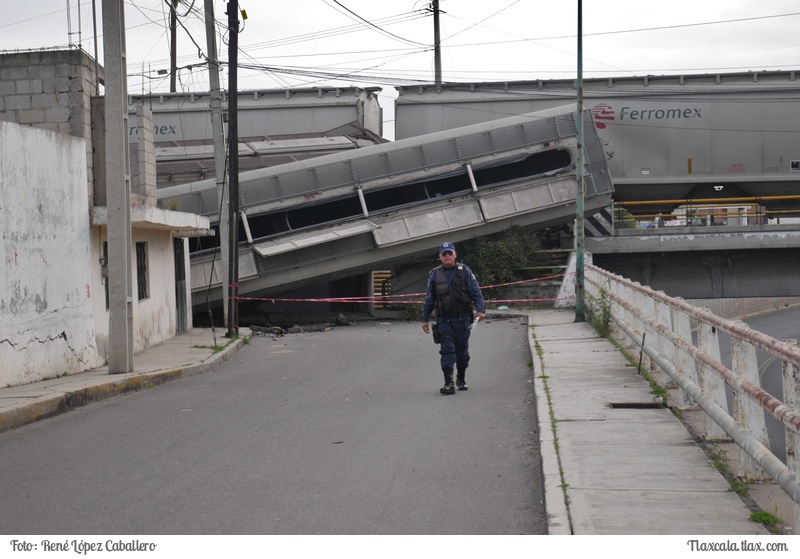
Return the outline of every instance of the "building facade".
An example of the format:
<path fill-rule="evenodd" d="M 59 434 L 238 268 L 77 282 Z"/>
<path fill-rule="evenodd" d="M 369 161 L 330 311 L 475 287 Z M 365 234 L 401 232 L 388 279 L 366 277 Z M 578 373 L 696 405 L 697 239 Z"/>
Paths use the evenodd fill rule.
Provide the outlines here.
<path fill-rule="evenodd" d="M 103 69 L 83 51 L 73 50 L 25 52 L 0 55 L 0 202 L 3 259 L 5 263 L 0 280 L 0 384 L 20 384 L 97 367 L 106 361 L 109 347 L 109 298 L 116 295 L 108 291 L 107 213 L 104 168 L 102 96 L 98 95 Z M 131 159 L 137 170 L 138 181 L 131 187 L 132 243 L 134 352 L 156 344 L 192 327 L 185 285 L 189 274 L 187 237 L 207 233 L 209 220 L 196 215 L 156 208 L 155 165 L 151 119 L 147 111 L 140 112 L 144 141 L 138 144 Z"/>

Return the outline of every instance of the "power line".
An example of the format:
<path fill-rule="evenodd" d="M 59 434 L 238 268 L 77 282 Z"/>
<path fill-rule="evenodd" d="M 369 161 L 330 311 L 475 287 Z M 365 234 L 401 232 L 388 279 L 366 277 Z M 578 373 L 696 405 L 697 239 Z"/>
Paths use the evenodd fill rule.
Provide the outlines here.
<path fill-rule="evenodd" d="M 359 20 L 383 34 L 388 35 L 406 43 L 422 46 L 430 46 L 425 44 L 409 40 L 394 34 L 385 30 L 360 16 L 342 4 L 337 0 L 332 0 L 334 3 Z M 330 6 L 326 0 L 323 0 L 324 3 Z"/>
<path fill-rule="evenodd" d="M 364 25 L 354 24 L 353 25 L 345 26 L 293 36 L 275 39 L 258 43 L 252 43 L 244 47 L 250 50 L 260 50 L 264 48 L 270 48 L 282 46 L 293 45 L 353 33 L 364 29 Z M 418 14 L 403 14 L 405 15 L 393 16 L 379 21 L 388 25 L 409 22 L 425 17 L 424 15 Z"/>
<path fill-rule="evenodd" d="M 750 21 L 779 18 L 798 16 L 800 12 L 791 13 L 724 20 L 654 27 L 590 33 L 583 33 L 584 37 L 602 36 L 664 30 L 697 27 Z M 530 42 L 567 39 L 575 39 L 576 35 L 573 34 L 569 35 L 547 36 L 540 37 L 518 38 L 513 40 L 482 42 L 457 45 L 450 45 L 450 47 L 477 46 L 489 46 L 499 44 L 504 44 L 524 42 Z M 469 23 L 468 21 L 448 13 L 449 16 Z"/>
<path fill-rule="evenodd" d="M 458 35 L 465 32 L 474 27 L 481 25 L 486 21 L 492 18 L 513 6 L 521 0 L 515 0 L 515 1 L 501 9 L 495 12 L 481 20 L 447 37 L 445 40 L 449 40 Z M 441 13 L 447 13 L 446 11 Z"/>

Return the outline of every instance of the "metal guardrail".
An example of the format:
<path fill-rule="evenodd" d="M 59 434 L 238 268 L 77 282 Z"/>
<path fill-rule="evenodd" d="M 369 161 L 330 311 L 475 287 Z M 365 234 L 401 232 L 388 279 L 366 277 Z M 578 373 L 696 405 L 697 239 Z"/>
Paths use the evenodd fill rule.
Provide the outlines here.
<path fill-rule="evenodd" d="M 626 201 L 614 201 L 615 228 L 620 229 L 647 227 L 691 226 L 696 225 L 706 226 L 715 225 L 758 225 L 767 224 L 769 219 L 792 218 L 800 217 L 800 207 L 785 209 L 767 209 L 766 204 L 775 204 L 796 205 L 800 199 L 800 195 L 776 195 L 768 196 L 701 198 L 661 199 Z M 659 206 L 670 205 L 682 210 L 677 212 L 631 213 L 637 207 Z"/>
<path fill-rule="evenodd" d="M 747 481 L 771 478 L 796 502 L 795 515 L 800 522 L 800 347 L 795 340 L 777 340 L 750 328 L 742 321 L 724 319 L 703 308 L 695 307 L 678 298 L 674 298 L 587 263 L 585 273 L 586 295 L 592 309 L 606 308 L 613 323 L 647 356 L 649 370 L 662 387 L 677 384 L 680 389 L 680 406 L 686 409 L 699 406 L 706 414 L 706 440 L 733 440 L 743 451 L 740 455 L 741 476 Z M 756 349 L 763 350 L 782 363 L 784 399 L 780 400 L 760 386 Z M 765 411 L 783 426 L 786 445 L 786 465 L 771 452 L 765 421 Z M 719 335 L 723 332 L 731 336 L 731 369 L 721 363 Z M 729 414 L 725 385 L 733 390 L 733 406 Z"/>

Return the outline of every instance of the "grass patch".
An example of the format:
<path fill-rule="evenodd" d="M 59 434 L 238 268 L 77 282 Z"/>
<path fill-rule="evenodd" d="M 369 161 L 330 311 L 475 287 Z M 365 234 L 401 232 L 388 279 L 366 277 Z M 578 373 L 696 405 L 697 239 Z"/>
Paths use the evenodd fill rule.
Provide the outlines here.
<path fill-rule="evenodd" d="M 223 350 L 224 348 L 228 346 L 212 345 L 214 346 L 208 345 L 196 345 L 192 347 L 194 347 L 200 349 L 207 349 L 211 350 L 215 353 L 216 353 Z"/>
<path fill-rule="evenodd" d="M 729 465 L 727 459 L 727 451 L 720 449 L 715 449 L 709 454 L 712 462 L 717 470 L 723 473 L 729 473 L 730 471 Z"/>
<path fill-rule="evenodd" d="M 729 490 L 740 496 L 745 496 L 749 495 L 749 485 L 733 475 L 729 465 L 726 451 L 715 447 L 708 454 L 714 467 L 722 474 L 729 483 Z"/>
<path fill-rule="evenodd" d="M 233 337 L 224 345 L 195 345 L 191 347 L 202 349 L 207 349 L 212 350 L 215 354 L 221 351 L 233 343 L 242 338 L 244 345 L 249 345 L 251 341 L 250 336 L 241 336 L 237 334 Z"/>
<path fill-rule="evenodd" d="M 737 478 L 733 478 L 735 479 L 730 480 L 730 485 L 729 490 L 735 493 L 740 496 L 747 496 L 749 493 L 749 486 L 744 482 Z"/>
<path fill-rule="evenodd" d="M 768 512 L 761 510 L 751 514 L 749 518 L 752 521 L 760 523 L 764 525 L 769 528 L 774 528 L 779 525 L 783 524 L 784 520 Z"/>

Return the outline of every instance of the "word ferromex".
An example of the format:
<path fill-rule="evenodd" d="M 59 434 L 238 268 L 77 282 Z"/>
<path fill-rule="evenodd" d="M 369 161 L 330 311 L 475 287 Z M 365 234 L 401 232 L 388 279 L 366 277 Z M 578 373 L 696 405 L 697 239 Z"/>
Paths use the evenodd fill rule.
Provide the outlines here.
<path fill-rule="evenodd" d="M 784 542 L 751 542 L 744 540 L 738 542 L 729 540 L 714 542 L 707 542 L 696 539 L 686 541 L 691 551 L 721 551 L 725 552 L 736 551 L 754 552 L 769 551 L 788 551 L 788 544 Z"/>
<path fill-rule="evenodd" d="M 24 551 L 65 552 L 72 552 L 85 555 L 91 552 L 154 552 L 158 544 L 137 540 L 126 541 L 109 539 L 104 541 L 68 540 L 57 541 L 43 540 L 37 543 L 14 539 L 10 543 L 13 551 Z"/>

